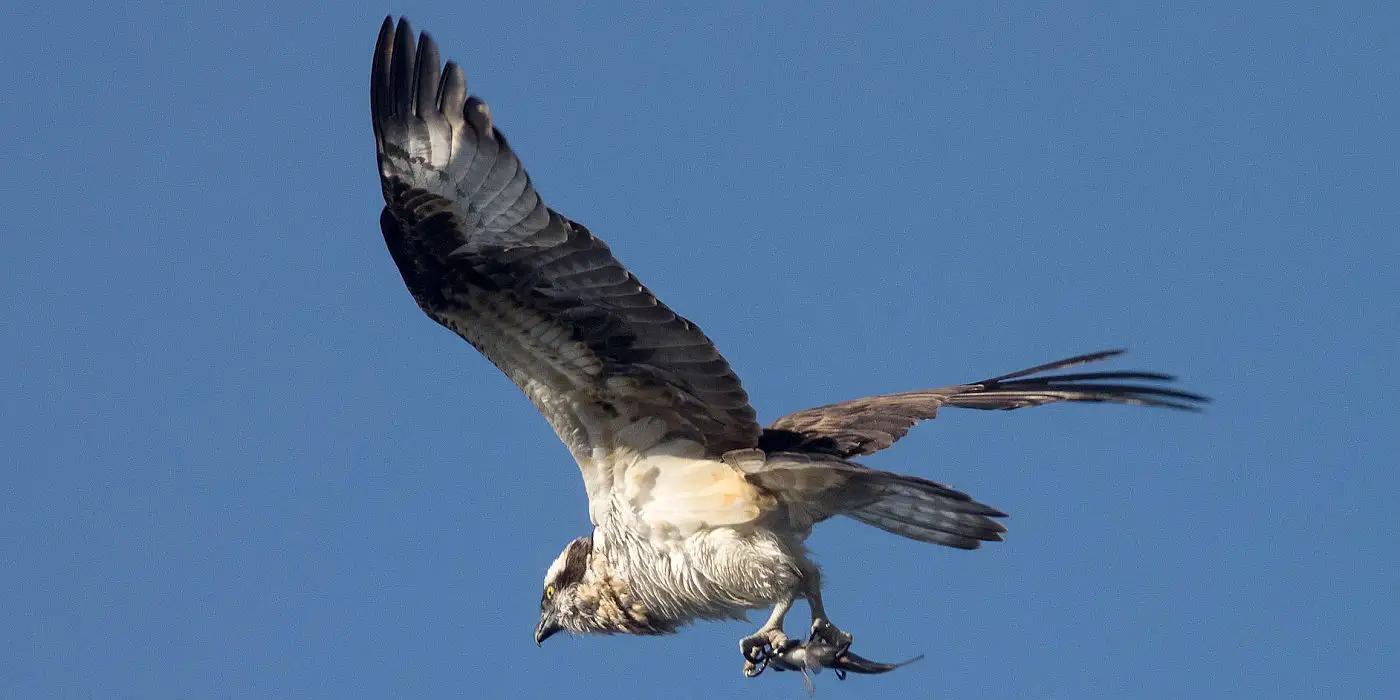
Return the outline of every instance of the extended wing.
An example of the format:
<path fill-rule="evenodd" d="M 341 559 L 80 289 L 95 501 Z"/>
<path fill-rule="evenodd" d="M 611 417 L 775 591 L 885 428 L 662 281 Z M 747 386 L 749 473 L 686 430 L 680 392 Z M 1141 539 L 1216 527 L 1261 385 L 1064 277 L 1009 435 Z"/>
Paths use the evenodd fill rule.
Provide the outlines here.
<path fill-rule="evenodd" d="M 974 383 L 920 391 L 870 397 L 799 411 L 775 420 L 765 431 L 759 446 L 766 451 L 822 452 L 845 458 L 874 453 L 890 446 L 920 420 L 933 419 L 941 406 L 995 410 L 1008 410 L 1062 401 L 1112 403 L 1198 410 L 1197 403 L 1209 400 L 1200 395 L 1159 386 L 1119 383 L 1125 381 L 1168 382 L 1173 376 L 1149 372 L 1095 372 L 1044 376 L 1044 372 L 1060 370 L 1117 356 L 1124 351 L 1112 350 L 1073 357 Z"/>
<path fill-rule="evenodd" d="M 616 450 L 644 451 L 661 442 L 678 440 L 712 458 L 732 449 L 754 447 L 761 432 L 738 377 L 699 328 L 664 305 L 613 257 L 608 247 L 584 228 L 546 207 L 480 98 L 468 95 L 463 71 L 451 61 L 441 68 L 437 48 L 426 32 L 416 44 L 406 19 L 395 26 L 390 17 L 382 26 L 372 67 L 371 106 L 384 201 L 381 225 L 388 248 L 416 302 L 430 317 L 469 341 L 526 393 L 578 460 L 593 504 L 614 482 L 607 457 Z"/>

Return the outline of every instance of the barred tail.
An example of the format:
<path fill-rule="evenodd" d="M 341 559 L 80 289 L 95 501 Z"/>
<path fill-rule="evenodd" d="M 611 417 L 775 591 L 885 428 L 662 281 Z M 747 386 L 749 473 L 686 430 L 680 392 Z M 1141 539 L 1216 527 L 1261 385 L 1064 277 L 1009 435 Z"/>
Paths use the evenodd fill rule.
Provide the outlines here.
<path fill-rule="evenodd" d="M 964 549 L 976 549 L 984 542 L 1001 541 L 1007 528 L 992 518 L 1006 517 L 1005 513 L 972 500 L 968 495 L 944 485 L 922 478 L 872 470 L 863 474 L 864 487 L 871 490 L 875 499 L 857 507 L 841 511 L 843 515 L 892 533 L 916 540 Z"/>

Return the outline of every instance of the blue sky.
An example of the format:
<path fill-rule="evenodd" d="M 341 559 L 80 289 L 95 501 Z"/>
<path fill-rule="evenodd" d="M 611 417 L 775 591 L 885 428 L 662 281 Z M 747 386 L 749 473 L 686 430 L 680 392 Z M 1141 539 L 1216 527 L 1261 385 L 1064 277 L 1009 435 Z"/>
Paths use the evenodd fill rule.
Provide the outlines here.
<path fill-rule="evenodd" d="M 822 697 L 1090 698 L 1393 697 L 1400 695 L 1396 373 L 1400 244 L 1400 9 L 1391 3 L 1274 3 L 1249 10 L 1201 1 L 1146 9 L 1122 3 L 1002 4 L 691 3 L 664 11 L 609 3 L 232 3 L 178 11 L 160 3 L 7 3 L 0 108 L 0 252 L 0 444 L 9 466 L 0 507 L 0 697 L 802 697 L 793 675 L 742 678 L 736 642 L 753 625 L 703 623 L 671 638 L 530 639 L 544 567 L 588 523 L 582 486 L 567 453 L 525 399 L 471 348 L 418 313 L 383 247 L 367 98 L 370 52 L 383 15 L 405 13 L 461 62 L 552 206 L 589 226 L 668 303 L 703 326 L 742 375 L 762 419 L 838 399 L 962 382 L 1081 352 L 1127 345 L 1133 353 L 1112 367 L 1168 370 L 1217 400 L 1204 415 L 1112 407 L 1051 407 L 1006 414 L 950 411 L 867 463 L 947 481 L 1012 514 L 1009 541 L 971 554 L 923 545 L 844 521 L 822 527 L 811 542 L 826 571 L 829 610 L 868 657 L 928 659 L 882 678 L 817 679 Z"/>

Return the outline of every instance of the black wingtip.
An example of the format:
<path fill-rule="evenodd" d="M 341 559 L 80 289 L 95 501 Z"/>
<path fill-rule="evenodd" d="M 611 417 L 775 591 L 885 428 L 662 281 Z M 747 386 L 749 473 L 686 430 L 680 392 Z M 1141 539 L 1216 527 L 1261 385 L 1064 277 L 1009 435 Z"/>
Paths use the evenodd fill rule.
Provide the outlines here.
<path fill-rule="evenodd" d="M 382 23 L 376 45 L 371 75 L 371 109 L 378 134 L 384 122 L 395 116 L 424 115 L 440 111 L 440 96 L 443 69 L 437 45 L 429 32 L 423 31 L 416 38 L 407 17 L 399 17 L 397 21 L 389 14 Z"/>
<path fill-rule="evenodd" d="M 376 44 L 372 64 L 370 82 L 370 106 L 376 141 L 382 150 L 383 131 L 382 126 L 391 111 L 388 89 L 391 82 L 390 66 L 392 62 L 395 28 L 393 16 L 386 16 L 379 33 Z"/>
<path fill-rule="evenodd" d="M 994 383 L 1049 371 L 1059 370 L 1101 361 L 1127 353 L 1127 349 L 1119 348 L 1084 354 L 1040 365 L 992 378 L 978 383 Z"/>
<path fill-rule="evenodd" d="M 392 57 L 390 64 L 390 100 L 395 114 L 400 115 L 412 114 L 412 104 L 414 97 L 415 60 L 416 56 L 413 33 L 406 18 L 400 18 L 393 38 Z"/>
<path fill-rule="evenodd" d="M 1127 351 L 1121 348 L 1084 354 L 1040 365 L 979 382 L 984 389 L 984 395 L 990 397 L 1000 392 L 1062 394 L 1057 400 L 1085 402 L 1107 402 L 1167 408 L 1195 412 L 1203 411 L 1200 405 L 1212 401 L 1209 397 L 1197 393 L 1157 386 L 1117 383 L 1123 380 L 1155 382 L 1173 382 L 1176 376 L 1158 372 L 1124 371 L 1086 372 L 1048 375 L 1044 372 L 1070 368 L 1123 355 Z"/>
<path fill-rule="evenodd" d="M 428 32 L 423 30 L 419 36 L 416 59 L 415 60 L 414 84 L 413 88 L 415 113 L 424 116 L 437 110 L 437 98 L 441 77 L 441 61 L 437 45 Z"/>

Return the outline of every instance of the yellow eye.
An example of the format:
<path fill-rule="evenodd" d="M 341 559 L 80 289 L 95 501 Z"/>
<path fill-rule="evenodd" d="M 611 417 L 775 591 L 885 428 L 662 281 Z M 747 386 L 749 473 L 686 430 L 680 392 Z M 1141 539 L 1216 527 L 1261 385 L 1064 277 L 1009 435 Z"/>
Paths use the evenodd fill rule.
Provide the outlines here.
<path fill-rule="evenodd" d="M 546 587 L 544 593 L 546 599 L 548 600 L 553 598 L 556 592 L 555 586 L 551 584 Z"/>

